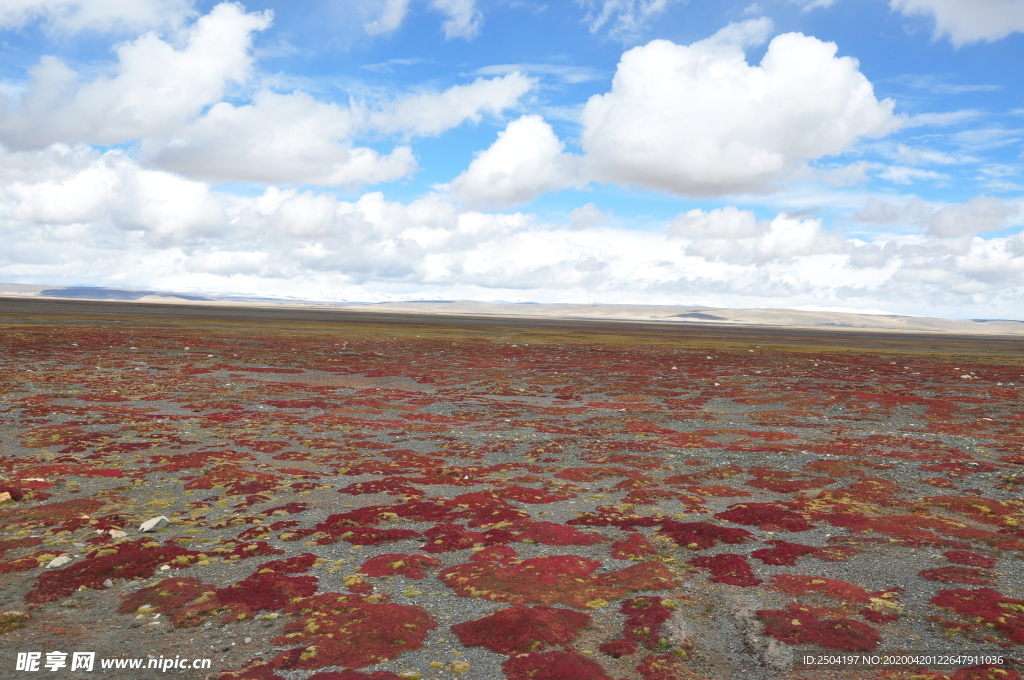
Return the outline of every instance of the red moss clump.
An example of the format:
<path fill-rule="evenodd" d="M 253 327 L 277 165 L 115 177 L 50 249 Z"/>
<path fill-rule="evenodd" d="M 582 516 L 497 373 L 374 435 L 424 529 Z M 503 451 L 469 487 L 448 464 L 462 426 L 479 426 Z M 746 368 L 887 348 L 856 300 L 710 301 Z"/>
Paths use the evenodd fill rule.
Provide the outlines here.
<path fill-rule="evenodd" d="M 716 514 L 717 518 L 745 525 L 757 526 L 766 531 L 774 531 L 783 530 L 791 532 L 797 532 L 809 530 L 815 528 L 801 514 L 794 512 L 779 504 L 765 503 L 742 503 L 731 506 L 729 510 Z"/>
<path fill-rule="evenodd" d="M 870 600 L 872 594 L 860 587 L 842 580 L 805 575 L 781 574 L 773 576 L 767 588 L 778 591 L 791 596 L 805 595 L 814 593 L 849 602 L 866 602 Z"/>
<path fill-rule="evenodd" d="M 421 537 L 420 533 L 411 530 L 401 529 L 381 529 L 374 527 L 343 527 L 337 533 L 325 538 L 318 539 L 317 543 L 324 544 L 333 543 L 337 538 L 354 545 L 377 545 L 385 543 Z"/>
<path fill-rule="evenodd" d="M 619 611 L 627 617 L 624 625 L 623 638 L 641 644 L 648 649 L 656 650 L 665 646 L 666 642 L 659 633 L 660 626 L 672 616 L 672 609 L 664 604 L 662 598 L 648 597 L 639 597 L 623 601 Z"/>
<path fill-rule="evenodd" d="M 288 515 L 300 513 L 306 511 L 308 508 L 308 504 L 300 502 L 293 502 L 278 506 L 272 507 L 262 511 L 260 514 L 261 516 L 284 515 Z"/>
<path fill-rule="evenodd" d="M 710 570 L 712 574 L 710 581 L 743 587 L 758 586 L 762 581 L 755 576 L 745 556 L 725 553 L 712 556 L 704 556 L 691 559 L 688 563 Z"/>
<path fill-rule="evenodd" d="M 599 651 L 616 659 L 625 656 L 631 655 L 635 653 L 637 649 L 637 644 L 633 639 L 619 638 L 599 645 Z"/>
<path fill-rule="evenodd" d="M 334 665 L 352 668 L 358 668 L 385 662 L 396 658 L 403 653 L 419 649 L 437 624 L 423 608 L 380 601 L 372 596 L 368 597 L 331 593 L 311 597 L 290 605 L 286 610 L 299 616 L 285 626 L 284 634 L 273 639 L 274 644 L 285 645 L 298 643 L 304 646 L 280 654 L 269 663 L 272 668 L 313 669 Z"/>
<path fill-rule="evenodd" d="M 557 546 L 579 545 L 586 546 L 602 542 L 605 538 L 596 532 L 582 532 L 570 526 L 546 521 L 542 522 L 525 521 L 518 523 L 512 531 L 515 541 L 538 543 Z"/>
<path fill-rule="evenodd" d="M 611 556 L 617 559 L 638 559 L 658 553 L 655 547 L 643 534 L 637 533 L 631 533 L 626 539 L 614 542 L 611 547 Z"/>
<path fill-rule="evenodd" d="M 396 554 L 383 554 L 368 560 L 361 566 L 359 571 L 369 576 L 376 577 L 395 575 L 400 575 L 413 579 L 423 579 L 426 575 L 426 570 L 439 568 L 444 565 L 438 558 L 422 555 Z"/>
<path fill-rule="evenodd" d="M 801 604 L 790 603 L 786 610 L 760 610 L 756 612 L 757 618 L 765 622 L 765 634 L 770 635 L 782 642 L 793 645 L 804 644 L 814 644 L 825 648 L 852 651 L 871 651 L 880 644 L 881 638 L 871 626 L 849 618 L 829 619 L 819 618 L 815 609 Z"/>
<path fill-rule="evenodd" d="M 514 656 L 503 663 L 502 670 L 508 680 L 612 680 L 597 663 L 581 655 L 571 652 L 549 652 L 545 653 L 525 652 Z"/>
<path fill-rule="evenodd" d="M 225 588 L 215 590 L 215 598 L 218 606 L 229 606 L 232 611 L 232 616 L 239 618 L 243 615 L 250 616 L 257 611 L 281 609 L 286 604 L 296 598 L 309 596 L 316 592 L 319 580 L 314 576 L 288 576 L 271 573 L 269 574 L 257 574 Z"/>
<path fill-rule="evenodd" d="M 214 586 L 201 582 L 198 578 L 186 577 L 171 577 L 157 582 L 130 595 L 122 601 L 118 609 L 118 613 L 131 613 L 137 610 L 140 606 L 149 605 L 159 612 L 171 612 L 179 609 L 200 597 L 203 593 L 215 590 Z"/>
<path fill-rule="evenodd" d="M 339 671 L 320 672 L 311 676 L 306 680 L 406 680 L 400 676 L 387 671 L 375 671 L 370 673 L 348 670 Z"/>
<path fill-rule="evenodd" d="M 928 602 L 936 606 L 952 610 L 974 623 L 980 623 L 999 631 L 1018 644 L 1024 644 L 1024 605 L 1024 600 L 1020 600 L 1009 598 L 990 588 L 942 590 Z M 967 628 L 967 626 L 948 622 L 947 627 Z"/>
<path fill-rule="evenodd" d="M 256 574 L 271 572 L 280 573 L 303 573 L 307 571 L 311 568 L 318 558 L 311 553 L 304 553 L 281 560 L 269 561 L 258 566 L 256 570 Z"/>
<path fill-rule="evenodd" d="M 756 466 L 748 471 L 756 478 L 745 483 L 746 486 L 763 489 L 780 493 L 792 493 L 809 489 L 825 487 L 837 481 L 830 477 L 822 477 L 810 478 L 805 475 Z"/>
<path fill-rule="evenodd" d="M 620 598 L 633 591 L 666 589 L 674 586 L 671 574 L 663 564 L 650 562 L 637 564 L 622 570 L 593 575 L 601 562 L 571 555 L 558 555 L 528 559 L 518 563 L 506 564 L 472 562 L 447 568 L 439 574 L 439 578 L 460 596 L 479 597 L 492 601 L 520 605 L 528 603 L 550 605 L 559 603 L 580 608 L 602 606 L 604 602 Z"/>
<path fill-rule="evenodd" d="M 279 675 L 275 674 L 266 662 L 260 661 L 250 661 L 242 669 L 235 671 L 226 671 L 222 672 L 217 676 L 216 680 L 285 680 Z"/>
<path fill-rule="evenodd" d="M 25 556 L 0 563 L 0 574 L 28 571 L 36 568 L 58 555 L 61 551 L 41 551 Z"/>
<path fill-rule="evenodd" d="M 496 653 L 509 655 L 521 652 L 537 651 L 545 647 L 565 644 L 575 639 L 591 619 L 589 615 L 566 609 L 541 606 L 536 607 L 514 606 L 483 618 L 455 625 L 451 627 L 464 646 L 482 646 Z"/>
<path fill-rule="evenodd" d="M 575 519 L 565 522 L 569 525 L 592 526 L 614 526 L 624 530 L 636 527 L 655 527 L 662 521 L 655 517 L 642 516 L 632 512 L 628 506 L 599 506 L 594 513 L 586 513 Z"/>
<path fill-rule="evenodd" d="M 919 574 L 922 578 L 943 583 L 960 583 L 972 585 L 993 585 L 995 581 L 995 575 L 977 568 L 951 565 L 939 568 L 922 570 Z"/>
<path fill-rule="evenodd" d="M 385 494 L 419 498 L 425 495 L 424 491 L 407 483 L 400 478 L 392 477 L 386 477 L 381 479 L 355 483 L 337 490 L 341 493 L 353 495 L 372 494 Z"/>
<path fill-rule="evenodd" d="M 1016 670 L 1010 669 L 1000 665 L 977 665 L 958 670 L 949 680 L 1022 680 L 1022 676 Z"/>
<path fill-rule="evenodd" d="M 680 677 L 676 670 L 677 658 L 672 654 L 656 655 L 649 655 L 644 658 L 640 664 L 636 666 L 636 670 L 644 680 L 676 680 Z"/>
<path fill-rule="evenodd" d="M 989 569 L 993 568 L 998 560 L 985 557 L 969 551 L 955 550 L 943 553 L 943 556 L 950 561 L 958 564 Z"/>
<path fill-rule="evenodd" d="M 35 547 L 42 543 L 43 539 L 40 537 L 24 537 L 22 538 L 17 538 L 0 540 L 0 558 L 4 555 L 6 551 L 26 547 Z"/>
<path fill-rule="evenodd" d="M 562 490 L 557 491 L 541 490 L 515 485 L 514 485 L 495 490 L 495 495 L 503 499 L 530 504 L 544 504 L 568 500 L 576 497 L 576 494 Z"/>
<path fill-rule="evenodd" d="M 775 547 L 756 550 L 752 552 L 751 556 L 760 560 L 766 564 L 775 565 L 796 566 L 796 559 L 815 553 L 819 549 L 815 547 L 792 543 L 782 540 L 771 540 L 767 542 Z"/>
<path fill-rule="evenodd" d="M 38 506 L 30 508 L 13 508 L 0 510 L 0 524 L 15 525 L 23 527 L 52 526 L 79 519 L 83 516 L 93 512 L 106 505 L 103 501 L 92 498 L 81 498 Z"/>
<path fill-rule="evenodd" d="M 100 551 L 90 558 L 58 570 L 48 571 L 40 575 L 32 589 L 25 596 L 26 601 L 36 603 L 55 601 L 70 595 L 82 586 L 89 588 L 100 588 L 104 580 L 122 578 L 129 580 L 151 577 L 159 566 L 167 564 L 175 568 L 182 568 L 199 558 L 199 553 L 188 550 L 175 545 L 162 545 L 157 542 L 122 542 L 112 548 L 113 552 Z"/>
<path fill-rule="evenodd" d="M 441 553 L 507 542 L 512 540 L 511 532 L 499 530 L 490 530 L 486 532 L 477 532 L 465 531 L 463 526 L 456 524 L 438 524 L 424 532 L 428 540 L 420 549 L 432 553 Z"/>
<path fill-rule="evenodd" d="M 563 470 L 554 475 L 557 478 L 577 482 L 592 482 L 615 477 L 629 477 L 636 474 L 622 468 L 614 467 L 577 467 Z"/>
<path fill-rule="evenodd" d="M 685 523 L 672 520 L 662 520 L 658 533 L 669 537 L 676 543 L 681 546 L 693 549 L 701 549 L 714 546 L 718 542 L 735 544 L 754 539 L 754 535 L 743 529 L 718 526 L 707 522 L 697 522 Z"/>
<path fill-rule="evenodd" d="M 929 504 L 936 505 L 957 513 L 965 515 L 977 521 L 988 524 L 1001 525 L 1009 518 L 1016 516 L 1020 520 L 1024 514 L 1024 501 L 1017 500 L 1007 501 L 1001 501 L 985 498 L 971 497 L 938 496 L 925 499 Z"/>

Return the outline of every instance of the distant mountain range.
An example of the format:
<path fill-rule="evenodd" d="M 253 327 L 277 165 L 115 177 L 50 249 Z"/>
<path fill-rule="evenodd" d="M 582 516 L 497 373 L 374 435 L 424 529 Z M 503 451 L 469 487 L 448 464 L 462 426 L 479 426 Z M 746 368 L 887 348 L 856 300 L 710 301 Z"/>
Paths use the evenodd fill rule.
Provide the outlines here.
<path fill-rule="evenodd" d="M 435 300 L 371 303 L 359 302 L 321 302 L 265 298 L 185 294 L 170 292 L 102 287 L 71 287 L 0 283 L 0 297 L 72 299 L 175 304 L 193 304 L 331 308 L 377 312 L 481 316 L 513 318 L 590 319 L 696 324 L 746 325 L 872 331 L 903 331 L 980 334 L 1024 334 L 1024 321 L 996 319 L 956 320 L 888 314 L 765 308 L 738 309 L 671 305 L 500 303 Z"/>

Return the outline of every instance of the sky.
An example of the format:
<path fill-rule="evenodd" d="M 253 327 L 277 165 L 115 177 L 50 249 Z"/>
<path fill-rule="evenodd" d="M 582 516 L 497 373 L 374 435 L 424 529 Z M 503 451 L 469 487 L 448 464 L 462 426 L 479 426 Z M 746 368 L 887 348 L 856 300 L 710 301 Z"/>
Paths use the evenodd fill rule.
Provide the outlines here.
<path fill-rule="evenodd" d="M 240 3 L 175 0 L 0 0 L 0 282 L 93 286 L 319 301 L 458 300 L 692 305 L 845 310 L 962 318 L 1024 318 L 1024 0 L 321 0 Z"/>

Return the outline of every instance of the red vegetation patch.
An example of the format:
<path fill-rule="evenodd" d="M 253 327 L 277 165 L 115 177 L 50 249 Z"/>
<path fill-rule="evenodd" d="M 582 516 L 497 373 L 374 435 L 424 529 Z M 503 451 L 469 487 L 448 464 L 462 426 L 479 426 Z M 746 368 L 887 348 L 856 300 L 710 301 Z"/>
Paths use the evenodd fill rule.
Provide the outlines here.
<path fill-rule="evenodd" d="M 791 510 L 780 504 L 764 503 L 742 503 L 731 506 L 729 510 L 716 514 L 717 518 L 745 525 L 757 526 L 766 531 L 776 531 L 783 530 L 791 532 L 797 532 L 809 530 L 815 528 L 802 515 Z"/>
<path fill-rule="evenodd" d="M 397 495 L 414 498 L 420 498 L 426 494 L 422 490 L 407 483 L 400 478 L 386 477 L 382 479 L 355 483 L 337 490 L 341 493 L 353 495 L 372 494 L 382 494 Z"/>
<path fill-rule="evenodd" d="M 756 478 L 745 483 L 746 486 L 767 490 L 779 493 L 792 493 L 805 490 L 824 487 L 833 484 L 836 480 L 830 477 L 817 477 L 813 478 L 796 473 L 774 470 L 770 468 L 755 466 L 748 471 Z"/>
<path fill-rule="evenodd" d="M 760 610 L 756 612 L 757 618 L 765 622 L 765 634 L 770 635 L 782 642 L 793 645 L 804 644 L 814 644 L 825 648 L 852 651 L 871 651 L 880 644 L 881 638 L 871 626 L 849 618 L 831 619 L 819 618 L 814 608 L 792 602 L 785 610 Z"/>
<path fill-rule="evenodd" d="M 751 556 L 760 560 L 766 564 L 775 565 L 796 566 L 796 560 L 806 556 L 829 562 L 838 562 L 845 561 L 854 555 L 863 552 L 859 549 L 849 546 L 826 546 L 821 548 L 777 540 L 766 541 L 774 547 L 760 549 L 753 551 Z"/>
<path fill-rule="evenodd" d="M 396 554 L 383 554 L 367 560 L 361 567 L 359 571 L 369 576 L 376 577 L 396 575 L 400 575 L 413 579 L 423 579 L 426 575 L 426 570 L 439 568 L 444 565 L 438 558 L 422 555 Z"/>
<path fill-rule="evenodd" d="M 596 513 L 585 513 L 576 519 L 570 520 L 565 524 L 585 526 L 613 526 L 623 529 L 628 529 L 636 527 L 653 527 L 658 525 L 662 522 L 658 518 L 647 516 L 642 516 L 632 512 L 629 506 L 599 506 Z"/>
<path fill-rule="evenodd" d="M 702 549 L 714 546 L 718 542 L 736 544 L 754 539 L 754 535 L 743 529 L 719 526 L 705 522 L 684 523 L 673 520 L 662 520 L 658 533 L 672 539 L 678 545 L 692 549 Z"/>
<path fill-rule="evenodd" d="M 995 581 L 995 575 L 977 568 L 951 565 L 939 568 L 922 570 L 919 574 L 922 578 L 943 583 L 960 583 L 972 585 L 993 585 Z"/>
<path fill-rule="evenodd" d="M 657 655 L 659 656 L 649 655 L 643 658 L 642 663 L 636 666 L 636 670 L 644 680 L 677 680 L 680 676 L 676 671 L 676 667 L 678 658 L 671 654 Z"/>
<path fill-rule="evenodd" d="M 778 591 L 791 596 L 805 595 L 813 593 L 822 595 L 848 602 L 866 602 L 870 600 L 872 594 L 860 587 L 842 580 L 803 575 L 781 574 L 773 576 L 767 588 Z"/>
<path fill-rule="evenodd" d="M 997 560 L 985 557 L 969 551 L 956 550 L 943 553 L 943 556 L 950 561 L 962 565 L 978 567 L 989 569 L 995 566 Z"/>
<path fill-rule="evenodd" d="M 797 559 L 814 553 L 819 549 L 815 547 L 792 543 L 782 540 L 771 540 L 767 542 L 775 547 L 752 551 L 751 556 L 760 560 L 766 564 L 775 565 L 795 566 Z"/>
<path fill-rule="evenodd" d="M 638 559 L 658 553 L 655 547 L 644 535 L 639 533 L 631 533 L 626 539 L 614 542 L 611 547 L 611 556 L 617 559 Z"/>
<path fill-rule="evenodd" d="M 1000 665 L 978 665 L 958 670 L 949 680 L 1021 680 L 1022 676 L 1016 670 L 1010 669 Z"/>
<path fill-rule="evenodd" d="M 385 543 L 421 537 L 419 533 L 411 530 L 403 529 L 381 529 L 374 527 L 343 527 L 329 537 L 318 539 L 317 543 L 324 544 L 333 543 L 337 538 L 354 545 L 377 545 Z"/>
<path fill-rule="evenodd" d="M 498 489 L 494 494 L 500 498 L 517 502 L 531 504 L 544 504 L 568 500 L 576 497 L 576 494 L 562 490 L 554 492 L 547 490 L 541 490 L 515 485 Z"/>
<path fill-rule="evenodd" d="M 933 605 L 951 610 L 971 621 L 970 625 L 947 622 L 946 626 L 952 628 L 973 629 L 976 623 L 982 624 L 1001 632 L 1014 642 L 1024 645 L 1024 600 L 1010 599 L 991 588 L 971 589 L 942 590 L 928 602 Z"/>
<path fill-rule="evenodd" d="M 597 561 L 571 555 L 559 555 L 547 557 L 538 557 L 507 565 L 477 562 L 457 565 L 444 569 L 438 577 L 460 596 L 479 597 L 492 601 L 520 605 L 530 603 L 550 605 L 559 603 L 581 608 L 596 607 L 598 602 L 618 599 L 632 592 L 644 590 L 661 590 L 673 587 L 672 573 L 661 563 L 640 563 L 624 569 L 597 575 L 592 574 L 601 564 Z"/>
<path fill-rule="evenodd" d="M 0 540 L 0 558 L 4 555 L 6 551 L 27 547 L 35 547 L 42 543 L 43 539 L 40 537 L 24 537 L 22 538 L 17 538 Z"/>
<path fill-rule="evenodd" d="M 599 543 L 605 540 L 602 535 L 592 532 L 581 532 L 570 526 L 551 522 L 542 522 L 526 521 L 518 523 L 511 531 L 515 541 L 538 543 L 557 546 L 581 545 L 585 546 Z"/>
<path fill-rule="evenodd" d="M 200 554 L 174 545 L 162 545 L 157 542 L 122 542 L 113 547 L 111 552 L 102 550 L 87 559 L 58 570 L 48 571 L 40 575 L 32 589 L 25 596 L 26 601 L 37 603 L 49 602 L 67 597 L 82 586 L 89 588 L 101 588 L 104 580 L 122 578 L 128 580 L 151 577 L 159 566 L 167 564 L 175 568 L 185 567 L 198 558 Z"/>
<path fill-rule="evenodd" d="M 348 670 L 339 671 L 320 672 L 311 676 L 306 680 L 405 680 L 405 678 L 387 671 L 375 671 L 370 673 Z"/>
<path fill-rule="evenodd" d="M 613 680 L 603 672 L 602 666 L 581 655 L 571 652 L 552 652 L 542 653 L 526 652 L 512 657 L 503 663 L 502 668 L 507 680 Z"/>
<path fill-rule="evenodd" d="M 0 574 L 22 572 L 34 569 L 57 556 L 62 551 L 41 551 L 32 554 L 0 563 Z"/>
<path fill-rule="evenodd" d="M 651 650 L 665 649 L 667 642 L 659 633 L 661 625 L 672 617 L 672 608 L 666 605 L 662 598 L 646 597 L 638 597 L 622 602 L 619 612 L 626 616 L 623 633 L 623 639 L 640 644 Z M 675 602 L 667 601 L 674 606 Z"/>
<path fill-rule="evenodd" d="M 482 646 L 496 653 L 509 655 L 521 652 L 537 651 L 546 647 L 564 644 L 576 639 L 583 628 L 589 624 L 591 616 L 565 609 L 542 606 L 534 607 L 514 606 L 483 618 L 455 625 L 451 628 L 465 646 Z"/>
<path fill-rule="evenodd" d="M 200 597 L 206 592 L 212 592 L 216 588 L 193 577 L 171 577 L 157 582 L 130 595 L 121 602 L 117 612 L 124 614 L 134 612 L 143 605 L 149 605 L 157 612 L 174 612 Z"/>
<path fill-rule="evenodd" d="M 755 576 L 746 558 L 741 555 L 723 553 L 712 556 L 704 556 L 691 559 L 689 563 L 699 567 L 708 569 L 713 574 L 709 581 L 744 587 L 759 585 L 762 581 Z"/>
<path fill-rule="evenodd" d="M 427 612 L 420 607 L 381 602 L 372 597 L 331 593 L 310 597 L 288 608 L 299 616 L 285 626 L 284 634 L 273 639 L 274 643 L 279 645 L 300 644 L 304 646 L 280 654 L 271 661 L 271 668 L 312 669 L 335 665 L 353 668 L 358 668 L 385 662 L 398 657 L 403 653 L 419 649 L 428 635 L 437 625 Z"/>
<path fill-rule="evenodd" d="M 618 477 L 629 477 L 636 474 L 622 468 L 614 467 L 577 467 L 560 471 L 555 476 L 556 478 L 579 482 L 592 482 L 604 479 Z"/>

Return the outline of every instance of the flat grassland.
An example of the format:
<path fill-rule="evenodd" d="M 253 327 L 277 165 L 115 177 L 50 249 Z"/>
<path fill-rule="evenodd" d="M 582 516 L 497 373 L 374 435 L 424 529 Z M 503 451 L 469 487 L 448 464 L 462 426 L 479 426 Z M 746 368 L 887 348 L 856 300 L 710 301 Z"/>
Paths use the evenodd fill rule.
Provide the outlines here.
<path fill-rule="evenodd" d="M 185 678 L 229 680 L 373 680 L 463 678 L 534 680 L 741 678 L 1020 679 L 1024 628 L 1024 341 L 1016 337 L 511 319 L 0 299 L 0 676 L 16 678 L 41 675 L 16 669 L 19 652 L 96 652 L 95 672 L 62 669 L 52 677 Z M 150 657 L 212 659 L 208 669 L 100 669 L 101 660 Z M 139 532 L 142 522 L 162 516 L 170 522 L 154 532 Z M 919 656 L 886 665 L 887 654 Z"/>

